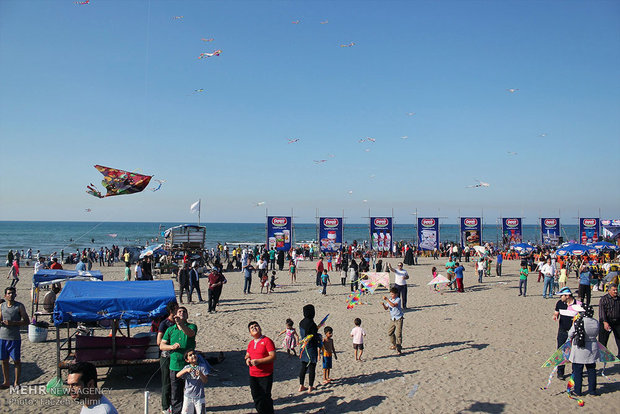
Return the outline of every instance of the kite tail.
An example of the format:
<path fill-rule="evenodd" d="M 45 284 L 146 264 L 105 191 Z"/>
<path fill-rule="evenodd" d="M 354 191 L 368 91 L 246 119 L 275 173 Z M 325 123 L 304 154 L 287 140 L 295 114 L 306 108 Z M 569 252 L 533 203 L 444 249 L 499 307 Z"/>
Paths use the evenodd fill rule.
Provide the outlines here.
<path fill-rule="evenodd" d="M 572 391 L 574 387 L 574 380 L 572 374 L 569 380 L 568 380 L 566 392 L 569 398 L 577 401 L 578 405 L 581 407 L 583 407 L 585 403 L 582 399 L 578 398 L 576 398 L 572 395 Z"/>
<path fill-rule="evenodd" d="M 601 374 L 607 381 L 611 382 L 615 382 L 616 381 L 609 378 L 609 377 L 605 375 L 606 362 L 604 362 L 604 363 Z"/>
<path fill-rule="evenodd" d="M 94 196 L 98 198 L 103 198 L 105 197 L 101 195 L 101 192 L 96 189 L 93 185 L 94 184 L 90 184 L 87 188 L 89 190 L 85 191 L 89 194 Z"/>
<path fill-rule="evenodd" d="M 545 390 L 548 389 L 553 377 L 553 376 L 556 372 L 558 368 L 558 365 L 556 365 L 552 370 L 548 378 L 548 381 L 546 386 L 542 387 L 541 386 L 541 390 Z"/>

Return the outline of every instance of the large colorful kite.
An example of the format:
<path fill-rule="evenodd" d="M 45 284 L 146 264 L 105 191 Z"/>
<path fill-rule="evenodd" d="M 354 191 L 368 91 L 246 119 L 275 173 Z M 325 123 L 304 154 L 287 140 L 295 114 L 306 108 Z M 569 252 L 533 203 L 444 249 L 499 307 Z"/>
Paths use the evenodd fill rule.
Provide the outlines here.
<path fill-rule="evenodd" d="M 362 291 L 358 289 L 350 294 L 349 294 L 347 302 L 347 309 L 351 309 L 358 305 L 362 303 L 361 300 L 361 295 Z"/>
<path fill-rule="evenodd" d="M 388 289 L 390 289 L 389 278 L 389 273 L 387 272 L 363 272 L 362 276 L 366 275 L 368 278 L 368 280 L 377 284 L 381 284 L 382 285 Z"/>
<path fill-rule="evenodd" d="M 99 198 L 103 198 L 113 196 L 137 193 L 143 191 L 148 185 L 152 177 L 153 176 L 139 174 L 127 171 L 97 165 L 93 166 L 104 175 L 104 180 L 102 180 L 102 185 L 107 191 L 106 195 L 102 195 L 100 191 L 96 189 L 92 183 L 87 188 L 87 193 Z"/>

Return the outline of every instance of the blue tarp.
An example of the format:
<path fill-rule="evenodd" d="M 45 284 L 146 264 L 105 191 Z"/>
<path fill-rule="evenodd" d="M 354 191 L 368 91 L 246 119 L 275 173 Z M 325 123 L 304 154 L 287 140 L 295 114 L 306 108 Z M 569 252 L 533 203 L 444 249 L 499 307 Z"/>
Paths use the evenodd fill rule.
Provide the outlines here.
<path fill-rule="evenodd" d="M 84 322 L 110 319 L 137 320 L 144 320 L 153 319 L 166 314 L 166 305 L 171 301 L 176 300 L 173 282 L 169 280 L 161 280 L 159 281 L 110 281 L 98 283 L 93 283 L 86 281 L 68 281 L 55 302 L 53 317 L 56 326 L 69 321 Z"/>
<path fill-rule="evenodd" d="M 71 270 L 49 269 L 42 269 L 33 275 L 33 286 L 47 285 L 72 279 L 79 280 L 96 280 L 103 281 L 103 276 L 101 272 L 97 270 L 93 271 L 79 271 Z"/>

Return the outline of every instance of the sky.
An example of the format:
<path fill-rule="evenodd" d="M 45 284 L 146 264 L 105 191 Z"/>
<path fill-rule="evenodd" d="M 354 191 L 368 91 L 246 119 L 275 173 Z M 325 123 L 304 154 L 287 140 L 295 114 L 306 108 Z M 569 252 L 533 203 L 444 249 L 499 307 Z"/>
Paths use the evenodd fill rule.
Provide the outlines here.
<path fill-rule="evenodd" d="M 498 217 L 524 217 L 525 223 L 535 223 L 539 217 L 561 217 L 565 224 L 577 223 L 577 217 L 620 218 L 620 191 L 617 158 L 620 148 L 620 1 L 180 1 L 94 0 L 83 6 L 70 1 L 0 0 L 0 220 L 153 221 L 194 221 L 189 206 L 200 198 L 202 222 L 263 222 L 265 215 L 293 214 L 297 222 L 314 222 L 316 216 L 344 215 L 350 223 L 365 223 L 368 216 L 394 215 L 396 223 L 413 223 L 416 214 L 455 223 L 458 216 L 481 216 L 490 224 Z M 141 193 L 98 199 L 84 192 L 90 182 L 103 191 L 95 164 L 147 174 L 166 182 L 155 192 L 156 182 Z M 198 60 L 199 54 L 222 50 L 221 55 Z M 489 183 L 489 187 L 473 187 L 478 180 Z"/>

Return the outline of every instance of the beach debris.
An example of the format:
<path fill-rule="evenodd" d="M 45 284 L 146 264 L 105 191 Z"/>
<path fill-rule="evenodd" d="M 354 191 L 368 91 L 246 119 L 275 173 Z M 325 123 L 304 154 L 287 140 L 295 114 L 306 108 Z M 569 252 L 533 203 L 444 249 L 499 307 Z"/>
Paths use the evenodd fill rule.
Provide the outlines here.
<path fill-rule="evenodd" d="M 355 45 L 355 43 L 353 42 L 351 42 L 347 44 L 340 44 L 340 47 L 351 47 Z"/>
<path fill-rule="evenodd" d="M 414 384 L 414 385 L 407 395 L 409 398 L 413 398 L 413 397 L 417 391 L 419 386 L 418 384 Z"/>
<path fill-rule="evenodd" d="M 198 312 L 200 313 L 196 313 L 195 316 L 197 317 L 202 316 L 202 313 Z"/>
<path fill-rule="evenodd" d="M 155 188 L 150 190 L 154 192 L 157 191 L 161 188 L 162 184 L 165 183 L 165 180 L 156 179 L 152 181 L 154 181 L 158 183 L 158 186 Z"/>
<path fill-rule="evenodd" d="M 517 91 L 519 91 L 519 89 L 513 88 L 509 88 L 505 90 L 509 92 L 512 94 L 513 94 Z"/>
<path fill-rule="evenodd" d="M 94 165 L 95 168 L 104 175 L 104 180 L 102 180 L 102 185 L 107 191 L 105 196 L 91 183 L 87 188 L 87 193 L 99 198 L 103 198 L 113 196 L 137 193 L 143 191 L 148 185 L 153 175 L 144 175 L 122 170 L 106 167 L 99 165 Z"/>
<path fill-rule="evenodd" d="M 288 144 L 299 142 L 300 139 L 298 138 L 292 138 L 288 139 Z"/>
<path fill-rule="evenodd" d="M 201 41 L 205 42 L 209 42 L 214 41 L 214 38 L 201 38 Z"/>
<path fill-rule="evenodd" d="M 206 52 L 200 54 L 198 58 L 199 59 L 204 59 L 209 57 L 218 56 L 222 53 L 222 52 L 223 51 L 218 49 L 210 53 Z"/>
<path fill-rule="evenodd" d="M 384 380 L 386 379 L 376 379 L 378 380 L 371 381 L 364 384 L 361 384 L 362 387 L 378 384 L 386 381 Z"/>
<path fill-rule="evenodd" d="M 479 183 L 475 185 L 466 186 L 466 188 L 470 188 L 485 187 L 490 187 L 490 184 L 479 180 L 475 180 Z"/>

